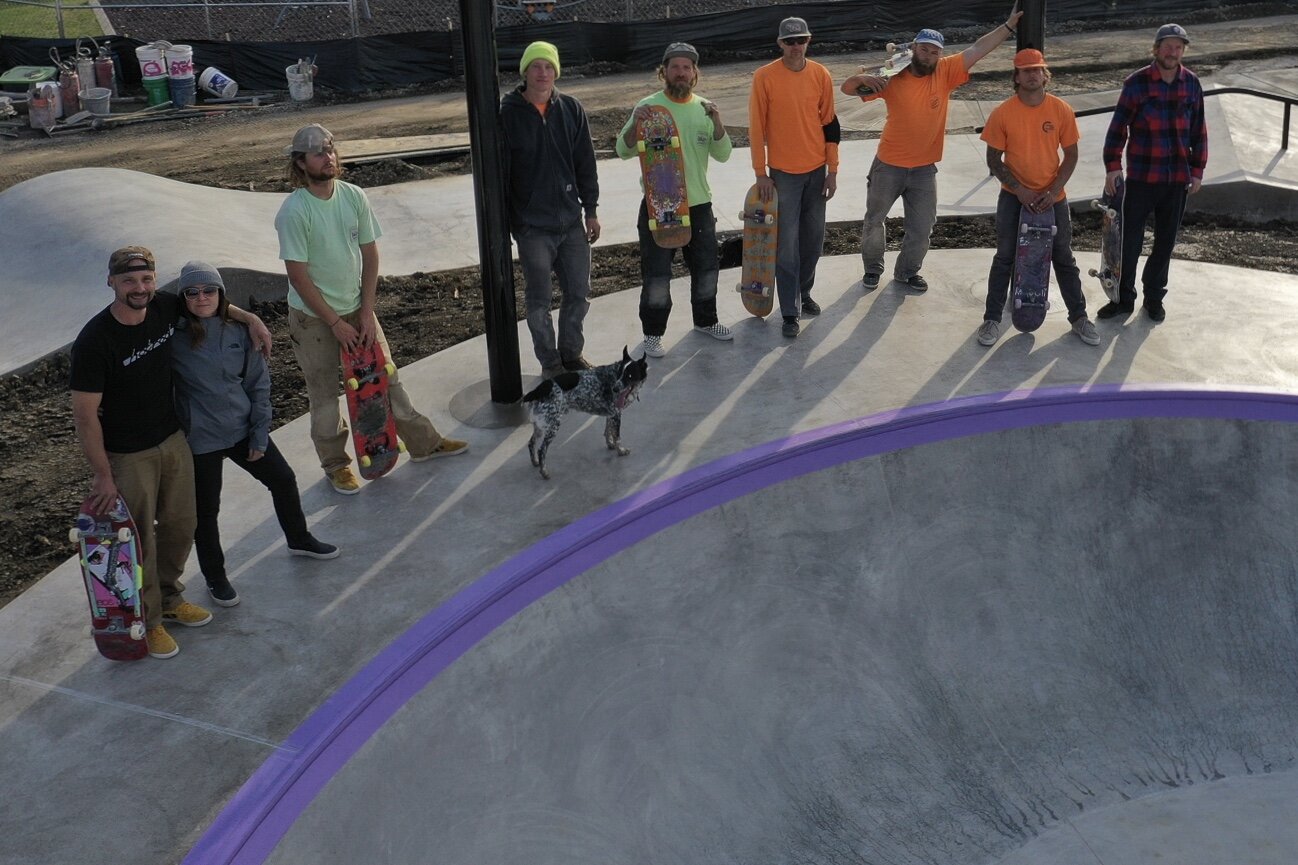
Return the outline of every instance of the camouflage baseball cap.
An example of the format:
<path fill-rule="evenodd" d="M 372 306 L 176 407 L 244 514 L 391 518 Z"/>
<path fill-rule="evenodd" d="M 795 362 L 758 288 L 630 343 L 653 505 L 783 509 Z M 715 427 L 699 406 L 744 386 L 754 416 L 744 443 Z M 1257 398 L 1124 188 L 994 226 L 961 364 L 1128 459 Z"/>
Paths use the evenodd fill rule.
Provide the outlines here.
<path fill-rule="evenodd" d="M 118 249 L 111 254 L 109 261 L 109 275 L 112 276 L 140 270 L 155 271 L 156 267 L 154 255 L 148 248 L 141 246 L 127 246 Z M 141 261 L 143 265 L 131 263 Z"/>

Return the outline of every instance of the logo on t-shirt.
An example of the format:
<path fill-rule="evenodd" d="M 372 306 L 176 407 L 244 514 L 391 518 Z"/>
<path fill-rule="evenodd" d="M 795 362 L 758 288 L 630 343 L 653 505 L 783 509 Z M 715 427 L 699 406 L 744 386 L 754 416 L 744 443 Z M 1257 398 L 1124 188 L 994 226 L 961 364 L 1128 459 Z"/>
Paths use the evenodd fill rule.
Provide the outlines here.
<path fill-rule="evenodd" d="M 708 147 L 710 134 L 705 130 L 699 130 L 696 134 L 696 144 L 700 147 Z"/>
<path fill-rule="evenodd" d="M 151 352 L 165 345 L 169 340 L 175 331 L 174 325 L 170 325 L 164 333 L 149 342 L 126 357 L 122 363 L 123 367 L 128 366 L 146 356 Z"/>
<path fill-rule="evenodd" d="M 1047 134 L 1053 133 L 1055 129 L 1053 122 L 1049 120 L 1045 120 L 1042 125 L 1042 130 Z"/>

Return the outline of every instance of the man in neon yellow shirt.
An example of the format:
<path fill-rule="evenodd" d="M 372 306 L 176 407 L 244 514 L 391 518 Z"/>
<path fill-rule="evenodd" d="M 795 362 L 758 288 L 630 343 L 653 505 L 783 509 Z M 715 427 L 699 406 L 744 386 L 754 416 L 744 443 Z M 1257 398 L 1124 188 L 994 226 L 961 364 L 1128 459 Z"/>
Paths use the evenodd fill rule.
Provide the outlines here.
<path fill-rule="evenodd" d="M 623 160 L 637 156 L 635 121 L 647 114 L 650 106 L 664 107 L 671 113 L 681 142 L 692 237 L 681 253 L 690 270 L 692 315 L 695 330 L 724 341 L 733 339 L 730 329 L 718 322 L 716 304 L 719 264 L 711 191 L 706 174 L 710 158 L 722 163 L 728 160 L 733 146 L 715 104 L 693 92 L 698 80 L 698 53 L 693 46 L 679 41 L 667 47 L 657 73 L 664 89 L 639 101 L 616 141 L 616 151 Z M 639 211 L 638 226 L 643 284 L 639 309 L 645 353 L 656 358 L 666 354 L 662 342 L 671 309 L 670 282 L 674 250 L 657 246 L 649 229 L 646 202 L 642 199 Z"/>
<path fill-rule="evenodd" d="M 284 202 L 275 219 L 282 259 L 289 277 L 289 334 L 305 380 L 309 402 L 311 436 L 323 469 L 335 491 L 348 496 L 360 491 L 346 448 L 348 432 L 339 412 L 340 345 L 350 347 L 378 342 L 390 362 L 393 357 L 375 314 L 379 259 L 377 243 L 381 230 L 363 190 L 337 178 L 342 171 L 331 133 L 317 123 L 298 129 L 289 148 L 289 178 L 295 189 Z M 389 396 L 398 432 L 414 461 L 464 453 L 469 444 L 441 436 L 429 419 L 416 411 L 396 372 L 390 377 Z"/>

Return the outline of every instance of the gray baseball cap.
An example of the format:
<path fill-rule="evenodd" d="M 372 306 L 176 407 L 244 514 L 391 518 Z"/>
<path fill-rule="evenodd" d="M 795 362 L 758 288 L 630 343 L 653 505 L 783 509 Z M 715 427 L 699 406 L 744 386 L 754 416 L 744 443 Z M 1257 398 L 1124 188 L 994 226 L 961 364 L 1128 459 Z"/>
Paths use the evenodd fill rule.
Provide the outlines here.
<path fill-rule="evenodd" d="M 319 124 L 311 124 L 301 128 L 295 133 L 291 145 L 285 149 L 285 155 L 296 153 L 310 154 L 323 152 L 325 147 L 333 143 L 333 134 Z"/>
<path fill-rule="evenodd" d="M 805 20 L 797 17 L 790 17 L 782 20 L 779 26 L 779 33 L 778 38 L 782 40 L 786 38 L 805 36 L 809 37 L 812 35 Z"/>
<path fill-rule="evenodd" d="M 668 60 L 678 57 L 682 57 L 690 59 L 696 66 L 699 61 L 699 55 L 697 50 L 691 44 L 683 42 L 674 42 L 667 47 L 662 58 L 662 62 L 666 64 Z"/>
<path fill-rule="evenodd" d="M 1186 31 L 1180 24 L 1170 23 L 1160 27 L 1156 34 L 1154 42 L 1157 44 L 1166 38 L 1176 38 L 1181 39 L 1186 45 L 1190 44 L 1190 40 Z"/>

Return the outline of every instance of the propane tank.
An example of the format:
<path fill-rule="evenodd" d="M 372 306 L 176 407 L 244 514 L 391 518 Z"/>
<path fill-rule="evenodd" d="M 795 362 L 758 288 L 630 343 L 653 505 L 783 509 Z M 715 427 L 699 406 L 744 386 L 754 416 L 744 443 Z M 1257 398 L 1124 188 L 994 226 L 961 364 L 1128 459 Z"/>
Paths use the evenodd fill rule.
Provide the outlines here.
<path fill-rule="evenodd" d="M 59 75 L 59 86 L 62 94 L 63 110 L 63 116 L 68 117 L 80 111 L 80 79 L 75 68 L 63 67 Z"/>
<path fill-rule="evenodd" d="M 100 55 L 94 60 L 95 79 L 98 87 L 110 89 L 112 98 L 116 98 L 118 94 L 117 89 L 116 72 L 113 59 L 106 49 L 100 48 Z"/>
<path fill-rule="evenodd" d="M 79 37 L 76 42 L 75 55 L 75 68 L 80 84 L 87 88 L 94 86 L 96 80 L 94 59 L 90 49 L 82 46 L 82 39 L 87 37 Z"/>

